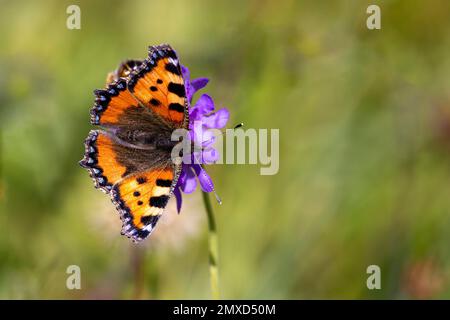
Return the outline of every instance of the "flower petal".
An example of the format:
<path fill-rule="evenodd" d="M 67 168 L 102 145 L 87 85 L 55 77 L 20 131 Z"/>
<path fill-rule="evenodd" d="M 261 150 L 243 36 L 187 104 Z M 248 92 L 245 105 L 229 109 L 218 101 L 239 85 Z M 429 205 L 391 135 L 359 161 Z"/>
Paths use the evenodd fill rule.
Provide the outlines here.
<path fill-rule="evenodd" d="M 191 87 L 194 89 L 194 93 L 199 90 L 203 88 L 208 84 L 209 80 L 208 78 L 199 78 L 192 80 L 190 83 Z"/>
<path fill-rule="evenodd" d="M 193 167 L 197 175 L 201 188 L 204 192 L 211 192 L 214 190 L 214 186 L 211 178 L 210 177 L 202 167 L 201 165 L 195 164 L 197 165 L 193 165 Z"/>
<path fill-rule="evenodd" d="M 206 148 L 202 153 L 202 162 L 206 164 L 212 164 L 216 162 L 219 158 L 219 154 L 217 150 L 211 147 L 210 148 Z"/>
<path fill-rule="evenodd" d="M 190 80 L 190 72 L 188 68 L 182 65 L 181 67 L 186 91 L 186 96 L 189 103 L 191 103 L 194 95 L 197 91 L 205 87 L 209 81 L 209 79 L 207 78 L 198 78 L 191 81 Z"/>
<path fill-rule="evenodd" d="M 189 82 L 185 82 L 186 98 L 188 102 L 189 106 L 191 103 L 193 98 L 194 92 L 194 91 L 192 87 Z"/>
<path fill-rule="evenodd" d="M 194 143 L 196 145 L 201 145 L 201 144 L 203 140 L 204 128 L 203 130 L 202 122 L 197 120 L 192 123 L 191 123 L 190 127 L 191 139 Z"/>
<path fill-rule="evenodd" d="M 196 108 L 194 109 L 198 110 L 199 114 L 204 115 L 214 111 L 214 102 L 212 98 L 208 95 L 206 94 L 202 94 L 198 100 L 193 108 Z"/>
<path fill-rule="evenodd" d="M 183 184 L 181 185 L 181 189 L 183 192 L 188 194 L 194 192 L 196 188 L 197 184 L 194 173 L 191 166 L 183 165 L 183 171 L 185 174 L 185 180 Z"/>
<path fill-rule="evenodd" d="M 186 97 L 189 104 L 191 103 L 193 96 L 195 92 L 194 88 L 191 86 L 190 79 L 190 72 L 188 68 L 182 65 L 181 67 L 182 71 L 182 74 L 184 82 L 186 94 Z"/>
<path fill-rule="evenodd" d="M 185 184 L 186 178 L 186 173 L 184 169 L 184 167 L 182 167 L 182 170 L 178 179 L 178 181 L 176 187 L 180 187 Z"/>
<path fill-rule="evenodd" d="M 189 112 L 190 122 L 189 126 L 191 139 L 200 149 L 184 156 L 182 160 L 192 160 L 191 164 L 183 164 L 182 171 L 174 191 L 177 201 L 177 210 L 180 211 L 182 201 L 181 190 L 185 193 L 191 193 L 196 189 L 198 177 L 201 189 L 205 192 L 210 192 L 214 191 L 214 185 L 210 177 L 199 163 L 204 163 L 211 164 L 218 160 L 219 156 L 217 150 L 211 147 L 215 140 L 215 135 L 210 129 L 217 128 L 215 129 L 223 128 L 229 119 L 229 111 L 226 109 L 221 109 L 213 114 L 215 108 L 213 99 L 208 94 L 202 94 L 195 105 L 189 108 Z M 185 66 L 181 66 L 183 79 L 184 79 L 188 103 L 190 104 L 195 93 L 206 86 L 209 82 L 209 78 L 198 78 L 191 81 L 189 69 Z"/>
<path fill-rule="evenodd" d="M 209 128 L 214 128 L 219 129 L 225 127 L 225 126 L 229 119 L 230 115 L 230 114 L 228 110 L 229 109 L 223 108 L 216 112 L 207 116 L 202 117 L 203 125 Z"/>
<path fill-rule="evenodd" d="M 181 65 L 181 69 L 183 78 L 186 84 L 187 83 L 190 81 L 190 72 L 188 68 L 183 65 Z"/>
<path fill-rule="evenodd" d="M 202 131 L 201 144 L 204 147 L 208 146 L 214 143 L 216 139 L 216 138 L 213 131 L 205 128 L 206 129 Z"/>

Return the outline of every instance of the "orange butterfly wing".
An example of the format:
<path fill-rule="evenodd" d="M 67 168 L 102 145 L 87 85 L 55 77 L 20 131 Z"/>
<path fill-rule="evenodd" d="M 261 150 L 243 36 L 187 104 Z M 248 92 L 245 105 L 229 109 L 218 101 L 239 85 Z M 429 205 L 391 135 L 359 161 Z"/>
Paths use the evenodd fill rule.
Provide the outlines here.
<path fill-rule="evenodd" d="M 166 46 L 152 47 L 149 54 L 149 59 L 145 61 L 140 69 L 132 73 L 128 85 L 129 90 L 146 106 L 150 108 L 156 113 L 166 119 L 179 124 L 183 124 L 186 114 L 186 96 L 184 83 L 178 58 L 173 50 L 169 50 L 167 45 Z"/>
<path fill-rule="evenodd" d="M 152 232 L 164 209 L 170 197 L 172 191 L 175 174 L 171 167 L 155 169 L 129 176 L 114 186 L 111 194 L 123 221 L 122 233 L 135 241 L 139 241 L 145 238 Z"/>
<path fill-rule="evenodd" d="M 120 213 L 123 222 L 122 233 L 136 241 L 140 241 L 149 235 L 155 226 L 172 193 L 178 177 L 179 171 L 174 165 L 153 166 L 144 170 L 136 170 L 126 173 L 129 169 L 120 156 L 120 149 L 127 148 L 127 152 L 147 152 L 143 150 L 134 150 L 130 147 L 121 145 L 121 141 L 109 133 L 99 130 L 92 130 L 87 137 L 85 144 L 86 151 L 84 159 L 79 164 L 88 169 L 96 187 L 110 194 L 113 202 Z"/>
<path fill-rule="evenodd" d="M 112 125 L 120 123 L 120 117 L 128 108 L 140 106 L 144 106 L 152 110 L 155 114 L 172 123 L 177 127 L 183 127 L 187 128 L 188 118 L 187 103 L 184 82 L 181 71 L 181 67 L 177 56 L 174 50 L 168 45 L 149 47 L 149 57 L 143 61 L 138 63 L 133 60 L 133 66 L 126 72 L 123 71 L 125 63 L 120 66 L 110 78 L 112 81 L 105 90 L 95 90 L 96 100 L 91 112 L 91 123 L 95 125 Z"/>
<path fill-rule="evenodd" d="M 153 118 L 174 128 L 188 128 L 188 113 L 184 82 L 181 73 L 181 68 L 175 51 L 168 45 L 150 47 L 148 58 L 142 61 L 133 61 L 132 68 L 123 63 L 116 72 L 109 75 L 109 83 L 106 89 L 95 91 L 96 99 L 95 104 L 91 111 L 91 123 L 109 128 L 107 132 L 96 130 L 91 131 L 85 142 L 85 158 L 79 163 L 89 170 L 96 186 L 109 194 L 120 213 L 123 224 L 122 233 L 136 241 L 142 240 L 152 232 L 172 193 L 181 170 L 181 166 L 170 163 L 170 155 L 165 163 L 158 160 L 152 161 L 152 153 L 124 141 L 115 135 L 119 130 L 145 127 L 144 118 L 151 114 Z M 145 164 L 142 159 L 147 159 Z"/>
<path fill-rule="evenodd" d="M 114 125 L 120 123 L 120 116 L 129 108 L 138 106 L 139 102 L 131 93 L 127 88 L 127 84 L 125 79 L 121 78 L 115 81 L 114 81 L 108 85 L 107 89 L 99 90 L 95 90 L 96 100 L 95 104 L 91 110 L 91 123 L 95 125 Z"/>
<path fill-rule="evenodd" d="M 112 137 L 102 131 L 92 130 L 89 134 L 85 141 L 85 157 L 80 161 L 80 165 L 88 169 L 91 177 L 93 178 L 95 186 L 105 192 L 110 192 L 114 184 L 121 179 L 127 168 L 117 160 L 115 146 L 116 144 Z"/>

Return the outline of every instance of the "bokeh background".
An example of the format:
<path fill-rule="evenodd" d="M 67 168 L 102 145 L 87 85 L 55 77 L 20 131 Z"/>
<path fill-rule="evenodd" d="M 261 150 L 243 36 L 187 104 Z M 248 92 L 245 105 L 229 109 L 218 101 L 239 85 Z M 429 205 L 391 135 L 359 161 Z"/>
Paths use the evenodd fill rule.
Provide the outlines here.
<path fill-rule="evenodd" d="M 219 107 L 226 106 L 231 112 L 230 126 L 243 121 L 247 128 L 280 128 L 280 170 L 276 176 L 260 176 L 259 165 L 216 165 L 208 168 L 224 204 L 213 204 L 218 223 L 221 297 L 257 299 L 365 298 L 369 299 L 450 298 L 450 2 L 446 0 L 336 1 L 74 1 L 0 1 L 0 298 L 29 299 L 139 298 L 148 299 L 209 298 L 207 223 L 200 192 L 186 197 L 181 215 L 177 216 L 172 202 L 155 232 L 143 245 L 137 247 L 120 235 L 121 220 L 107 196 L 95 189 L 86 171 L 77 165 L 84 152 L 83 141 L 90 129 L 89 110 L 94 101 L 93 90 L 104 86 L 106 74 L 127 58 L 145 58 L 148 44 L 171 43 L 194 77 L 205 76 L 212 80 L 206 89 Z M 382 7 L 382 30 L 366 29 L 366 6 L 376 3 Z M 81 268 L 82 290 L 66 289 L 66 267 L 77 264 Z M 81 30 L 66 29 L 66 8 L 73 3 L 81 7 Z M 368 290 L 366 268 L 373 263 L 381 268 L 382 290 Z"/>

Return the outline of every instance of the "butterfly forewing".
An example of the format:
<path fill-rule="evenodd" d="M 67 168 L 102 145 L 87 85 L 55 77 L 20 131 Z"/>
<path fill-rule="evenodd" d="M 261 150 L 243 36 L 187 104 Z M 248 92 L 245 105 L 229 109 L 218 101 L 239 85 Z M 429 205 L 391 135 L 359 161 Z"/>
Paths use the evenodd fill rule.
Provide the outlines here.
<path fill-rule="evenodd" d="M 128 88 L 136 97 L 140 101 L 146 106 L 162 117 L 176 124 L 180 127 L 185 122 L 186 104 L 186 97 L 184 83 L 178 58 L 175 52 L 169 46 L 163 45 L 164 46 L 151 47 L 148 58 L 141 67 L 132 74 L 128 83 Z"/>

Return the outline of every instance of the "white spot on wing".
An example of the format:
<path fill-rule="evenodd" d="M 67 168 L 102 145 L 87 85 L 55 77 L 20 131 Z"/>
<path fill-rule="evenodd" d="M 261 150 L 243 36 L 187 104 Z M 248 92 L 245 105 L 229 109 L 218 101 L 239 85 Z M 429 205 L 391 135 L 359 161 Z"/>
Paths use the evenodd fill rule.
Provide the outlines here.
<path fill-rule="evenodd" d="M 162 213 L 163 209 L 155 207 L 149 207 L 146 211 L 144 215 L 144 216 L 148 216 L 152 215 L 153 216 L 158 215 Z"/>
<path fill-rule="evenodd" d="M 153 192 L 152 196 L 157 197 L 163 195 L 168 195 L 170 191 L 170 187 L 155 187 L 154 191 Z"/>
<path fill-rule="evenodd" d="M 168 57 L 168 61 L 176 66 L 178 65 L 178 60 L 177 59 L 169 58 Z"/>

